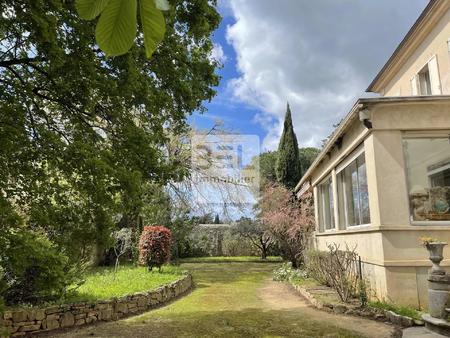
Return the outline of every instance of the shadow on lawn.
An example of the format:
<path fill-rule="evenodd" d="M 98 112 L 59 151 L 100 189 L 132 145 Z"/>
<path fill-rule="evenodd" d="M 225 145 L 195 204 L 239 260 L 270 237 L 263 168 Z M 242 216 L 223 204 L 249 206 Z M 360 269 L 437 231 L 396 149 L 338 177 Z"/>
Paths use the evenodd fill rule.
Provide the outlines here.
<path fill-rule="evenodd" d="M 182 265 L 182 268 L 189 271 L 194 277 L 194 281 L 198 281 L 201 284 L 212 284 L 216 283 L 223 284 L 231 284 L 240 281 L 258 282 L 265 276 L 269 275 L 279 266 L 275 264 L 265 265 L 258 263 L 251 263 L 243 264 L 239 262 L 237 263 L 228 263 L 187 263 Z"/>
<path fill-rule="evenodd" d="M 122 337 L 247 337 L 330 337 L 362 337 L 354 333 L 337 327 L 324 321 L 314 321 L 304 317 L 297 310 L 266 310 L 249 308 L 239 311 L 195 312 L 187 314 L 174 314 L 156 315 L 150 318 L 137 317 L 126 321 L 102 324 L 76 332 L 72 331 L 66 337 Z"/>

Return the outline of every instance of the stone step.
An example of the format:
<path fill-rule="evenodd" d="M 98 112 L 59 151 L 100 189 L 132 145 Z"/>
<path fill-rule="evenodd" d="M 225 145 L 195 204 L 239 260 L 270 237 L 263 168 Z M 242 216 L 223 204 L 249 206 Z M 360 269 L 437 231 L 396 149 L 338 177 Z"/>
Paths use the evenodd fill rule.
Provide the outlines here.
<path fill-rule="evenodd" d="M 423 314 L 422 318 L 425 323 L 425 328 L 436 333 L 449 337 L 450 337 L 450 322 L 446 321 L 447 320 L 432 317 L 428 314 Z"/>
<path fill-rule="evenodd" d="M 424 327 L 411 327 L 403 330 L 402 334 L 402 338 L 442 338 L 446 337 L 446 336 L 433 332 Z"/>

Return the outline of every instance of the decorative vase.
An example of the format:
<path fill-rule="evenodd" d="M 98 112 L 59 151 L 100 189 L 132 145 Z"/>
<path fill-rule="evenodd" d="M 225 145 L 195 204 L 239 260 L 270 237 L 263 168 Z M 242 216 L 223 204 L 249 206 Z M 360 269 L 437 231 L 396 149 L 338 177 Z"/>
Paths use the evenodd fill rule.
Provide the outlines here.
<path fill-rule="evenodd" d="M 444 242 L 430 242 L 426 244 L 426 247 L 429 253 L 429 258 L 433 265 L 430 271 L 430 275 L 431 274 L 445 275 L 445 271 L 441 268 L 439 264 L 443 259 L 443 248 L 448 244 Z"/>

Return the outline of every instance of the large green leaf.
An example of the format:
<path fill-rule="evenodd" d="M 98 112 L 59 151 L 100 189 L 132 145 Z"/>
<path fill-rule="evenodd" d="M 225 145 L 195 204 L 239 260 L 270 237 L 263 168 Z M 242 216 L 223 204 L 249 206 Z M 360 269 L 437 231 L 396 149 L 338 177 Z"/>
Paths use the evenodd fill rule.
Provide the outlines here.
<path fill-rule="evenodd" d="M 131 47 L 135 39 L 137 26 L 137 4 L 136 0 L 109 0 L 108 4 L 101 15 L 96 28 L 96 39 L 99 46 L 107 55 L 113 56 L 125 54 Z"/>
<path fill-rule="evenodd" d="M 141 0 L 140 5 L 141 11 L 140 11 L 143 30 L 144 34 L 144 38 L 146 54 L 149 59 L 153 53 L 156 49 L 159 43 L 163 40 L 165 33 L 166 29 L 164 16 L 161 11 L 157 8 L 154 0 Z"/>
<path fill-rule="evenodd" d="M 87 20 L 91 20 L 97 17 L 106 7 L 110 0 L 77 0 L 76 3 L 76 7 L 77 11 L 81 18 Z"/>

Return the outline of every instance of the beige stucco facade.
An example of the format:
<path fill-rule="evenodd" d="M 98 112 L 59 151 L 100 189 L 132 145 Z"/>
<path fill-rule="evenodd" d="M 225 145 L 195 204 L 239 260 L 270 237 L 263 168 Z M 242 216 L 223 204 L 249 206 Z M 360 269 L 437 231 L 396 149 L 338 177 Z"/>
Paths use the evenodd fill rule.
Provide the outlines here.
<path fill-rule="evenodd" d="M 416 74 L 428 63 L 436 57 L 437 69 L 439 75 L 436 85 L 440 87 L 440 94 L 446 95 L 450 95 L 450 11 L 447 11 L 430 29 L 429 33 L 426 37 L 414 51 L 408 60 L 402 66 L 398 72 L 386 85 L 380 93 L 385 96 L 406 96 L 415 95 L 412 91 L 411 81 Z"/>
<path fill-rule="evenodd" d="M 327 244 L 338 243 L 343 249 L 347 245 L 351 248 L 355 247 L 364 264 L 364 276 L 369 280 L 374 297 L 394 302 L 420 307 L 424 307 L 427 303 L 426 276 L 430 263 L 425 249 L 421 245 L 419 237 L 427 236 L 450 242 L 450 221 L 439 224 L 412 224 L 403 145 L 403 137 L 414 133 L 450 135 L 450 97 L 429 98 L 368 99 L 359 101 L 347 121 L 347 126 L 337 133 L 342 137 L 338 145 L 331 147 L 302 183 L 310 184 L 314 192 L 317 207 L 317 187 L 327 176 L 336 177 L 335 171 L 354 151 L 363 149 L 366 164 L 368 195 L 369 193 L 370 224 L 345 228 L 339 221 L 339 207 L 334 208 L 334 227 L 328 230 L 320 229 L 317 211 L 316 216 L 317 227 L 314 242 L 317 249 L 326 250 Z M 361 110 L 369 114 L 372 125 L 371 129 L 365 127 L 358 117 Z M 444 265 L 450 268 L 450 247 L 446 247 Z M 339 205 L 335 178 L 333 179 L 334 206 Z"/>
<path fill-rule="evenodd" d="M 367 91 L 377 93 L 384 96 L 444 95 L 450 95 L 450 1 L 430 0 L 429 4 L 395 51 L 391 57 L 370 85 Z M 419 74 L 425 68 L 429 68 L 431 87 L 429 93 L 421 93 Z"/>
<path fill-rule="evenodd" d="M 446 141 L 450 134 L 450 1 L 431 0 L 424 11 L 396 50 L 369 87 L 368 91 L 380 94 L 380 98 L 360 99 L 337 128 L 327 144 L 296 187 L 297 196 L 310 189 L 314 192 L 316 227 L 314 235 L 314 246 L 320 250 L 326 250 L 328 244 L 335 243 L 342 247 L 356 248 L 363 262 L 363 276 L 369 280 L 372 296 L 384 300 L 424 308 L 427 304 L 427 272 L 430 265 L 427 252 L 421 245 L 420 237 L 430 237 L 450 243 L 450 211 L 446 211 L 445 216 L 430 212 L 436 184 L 431 182 L 432 170 L 449 175 L 450 167 L 450 146 Z M 354 175 L 359 180 L 359 168 L 364 168 L 363 183 L 356 182 L 358 194 L 362 185 L 364 194 L 357 203 L 364 206 L 365 217 L 360 217 L 358 224 L 354 222 L 354 212 L 348 205 L 354 205 Z M 450 271 L 450 246 L 446 246 L 442 266 Z M 445 177 L 436 187 L 450 195 L 450 184 Z M 438 138 L 440 143 L 439 153 L 433 154 L 435 142 Z M 424 146 L 411 140 L 424 139 L 431 140 Z M 343 171 L 349 167 L 349 176 Z M 349 213 L 353 223 L 349 223 Z"/>

